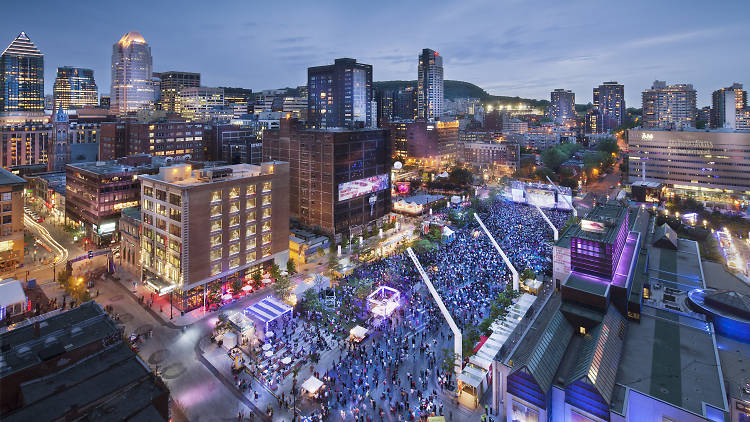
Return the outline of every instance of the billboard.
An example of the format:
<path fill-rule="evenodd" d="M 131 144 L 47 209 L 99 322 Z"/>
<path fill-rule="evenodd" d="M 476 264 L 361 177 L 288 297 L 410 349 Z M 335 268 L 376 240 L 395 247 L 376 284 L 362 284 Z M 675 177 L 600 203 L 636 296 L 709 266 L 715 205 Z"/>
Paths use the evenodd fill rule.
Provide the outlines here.
<path fill-rule="evenodd" d="M 555 199 L 555 191 L 537 188 L 527 187 L 526 191 L 526 195 L 528 204 L 532 205 L 536 205 L 542 208 L 554 208 L 556 204 Z"/>
<path fill-rule="evenodd" d="M 599 221 L 587 220 L 583 219 L 585 220 L 581 220 L 581 226 L 582 230 L 589 232 L 599 233 L 603 233 L 606 231 L 606 227 L 604 223 Z"/>
<path fill-rule="evenodd" d="M 339 184 L 338 189 L 338 193 L 339 201 L 343 201 L 358 197 L 390 188 L 389 174 L 384 174 Z"/>

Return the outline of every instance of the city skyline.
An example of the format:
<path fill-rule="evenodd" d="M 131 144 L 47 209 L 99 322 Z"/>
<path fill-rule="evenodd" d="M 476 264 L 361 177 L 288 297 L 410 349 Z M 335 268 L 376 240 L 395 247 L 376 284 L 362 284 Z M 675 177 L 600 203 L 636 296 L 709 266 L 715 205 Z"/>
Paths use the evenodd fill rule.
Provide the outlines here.
<path fill-rule="evenodd" d="M 544 4 L 529 15 L 527 5 L 517 1 L 502 5 L 484 2 L 470 2 L 448 9 L 436 4 L 431 9 L 417 3 L 367 10 L 363 6 L 343 7 L 339 2 L 315 8 L 300 3 L 293 14 L 264 5 L 228 4 L 225 8 L 206 10 L 197 3 L 181 12 L 185 19 L 169 20 L 160 18 L 170 13 L 168 6 L 135 1 L 116 14 L 92 4 L 74 11 L 51 2 L 36 11 L 35 18 L 9 22 L 0 43 L 7 45 L 24 30 L 45 56 L 45 94 L 51 94 L 57 66 L 93 68 L 98 87 L 109 87 L 111 46 L 129 31 L 139 31 L 152 48 L 155 72 L 174 70 L 200 73 L 205 86 L 239 86 L 255 90 L 304 85 L 307 67 L 324 65 L 340 57 L 352 57 L 373 65 L 373 80 L 417 80 L 416 60 L 422 48 L 433 48 L 444 57 L 445 79 L 462 80 L 476 84 L 492 94 L 546 99 L 555 87 L 575 91 L 579 103 L 591 102 L 591 89 L 604 81 L 616 80 L 625 85 L 626 104 L 637 107 L 642 92 L 656 79 L 694 84 L 699 106 L 711 104 L 711 92 L 734 82 L 744 83 L 750 58 L 735 52 L 749 39 L 742 20 L 750 9 L 750 4 L 738 1 L 726 2 L 721 9 L 697 2 L 675 9 L 668 4 L 648 5 L 649 14 L 641 13 L 648 4 L 612 6 L 605 12 L 623 21 L 624 31 L 612 31 L 601 16 L 588 14 L 588 1 L 570 5 Z M 388 17 L 418 15 L 432 25 L 386 31 L 378 29 Z M 3 6 L 11 15 L 28 16 L 29 8 L 17 3 Z M 312 22 L 344 22 L 322 30 Z M 60 25 L 73 19 L 87 22 L 86 31 L 80 25 Z M 604 39 L 600 46 L 590 42 Z M 596 35 L 606 30 L 607 38 Z M 147 6 L 149 13 L 139 14 Z M 348 22 L 358 22 L 349 29 Z"/>

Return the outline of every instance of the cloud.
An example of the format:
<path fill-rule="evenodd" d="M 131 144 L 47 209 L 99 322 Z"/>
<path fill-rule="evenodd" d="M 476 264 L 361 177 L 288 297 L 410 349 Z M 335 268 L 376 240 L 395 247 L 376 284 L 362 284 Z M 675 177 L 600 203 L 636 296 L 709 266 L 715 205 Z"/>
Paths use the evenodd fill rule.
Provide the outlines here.
<path fill-rule="evenodd" d="M 694 31 L 683 32 L 647 37 L 636 39 L 624 43 L 620 46 L 627 48 L 635 48 L 648 47 L 667 44 L 677 43 L 691 40 L 709 38 L 724 32 L 725 28 L 708 28 Z"/>

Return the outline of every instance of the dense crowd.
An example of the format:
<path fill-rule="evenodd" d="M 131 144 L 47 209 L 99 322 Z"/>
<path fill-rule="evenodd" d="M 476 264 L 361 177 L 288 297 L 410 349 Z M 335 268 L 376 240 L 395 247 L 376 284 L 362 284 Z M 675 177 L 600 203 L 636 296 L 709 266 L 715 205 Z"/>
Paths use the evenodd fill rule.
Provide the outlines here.
<path fill-rule="evenodd" d="M 365 414 L 392 420 L 412 420 L 428 413 L 444 414 L 438 392 L 450 379 L 451 374 L 443 371 L 441 349 L 451 347 L 451 335 L 406 251 L 360 267 L 342 281 L 336 291 L 338 303 L 355 303 L 356 284 L 353 280 L 371 280 L 374 285 L 385 284 L 401 291 L 403 306 L 383 325 L 371 327 L 375 331 L 368 345 L 355 346 L 339 360 L 334 362 L 324 376 L 328 384 L 335 386 L 331 394 L 325 396 L 322 408 L 326 416 L 340 416 L 332 412 L 335 408 L 343 419 L 365 420 Z M 475 325 L 487 316 L 492 302 L 511 280 L 511 273 L 478 224 L 472 219 L 447 239 L 435 245 L 433 249 L 419 252 L 418 258 L 454 319 L 462 330 Z M 479 214 L 518 272 L 530 267 L 539 274 L 551 271 L 551 248 L 552 230 L 535 208 L 500 199 L 489 205 Z M 567 211 L 547 210 L 546 214 L 556 227 L 561 228 L 570 215 Z M 331 316 L 325 323 L 343 330 L 348 322 Z"/>

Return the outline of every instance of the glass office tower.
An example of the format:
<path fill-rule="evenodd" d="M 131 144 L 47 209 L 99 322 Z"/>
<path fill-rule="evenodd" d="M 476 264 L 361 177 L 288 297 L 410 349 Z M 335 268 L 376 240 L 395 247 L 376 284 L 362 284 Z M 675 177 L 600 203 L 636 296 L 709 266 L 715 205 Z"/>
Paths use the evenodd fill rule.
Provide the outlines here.
<path fill-rule="evenodd" d="M 357 63 L 355 59 L 347 58 L 335 59 L 334 65 L 312 67 L 308 68 L 308 122 L 312 128 L 326 128 L 343 127 L 348 128 L 373 126 L 372 91 L 372 65 Z"/>
<path fill-rule="evenodd" d="M 152 109 L 154 100 L 154 90 L 152 82 L 152 59 L 150 47 L 139 33 L 135 31 L 130 31 L 121 38 L 113 47 L 112 61 L 111 104 L 110 108 L 120 115 L 124 115 L 130 112 L 146 109 Z"/>
<path fill-rule="evenodd" d="M 86 107 L 94 107 L 98 105 L 98 89 L 94 79 L 94 72 L 90 69 L 71 67 L 57 67 L 57 76 L 53 88 L 55 109 L 78 109 Z"/>
<path fill-rule="evenodd" d="M 21 32 L 0 56 L 0 113 L 33 112 L 40 113 L 44 112 L 44 60 L 43 55 L 24 32 Z"/>

